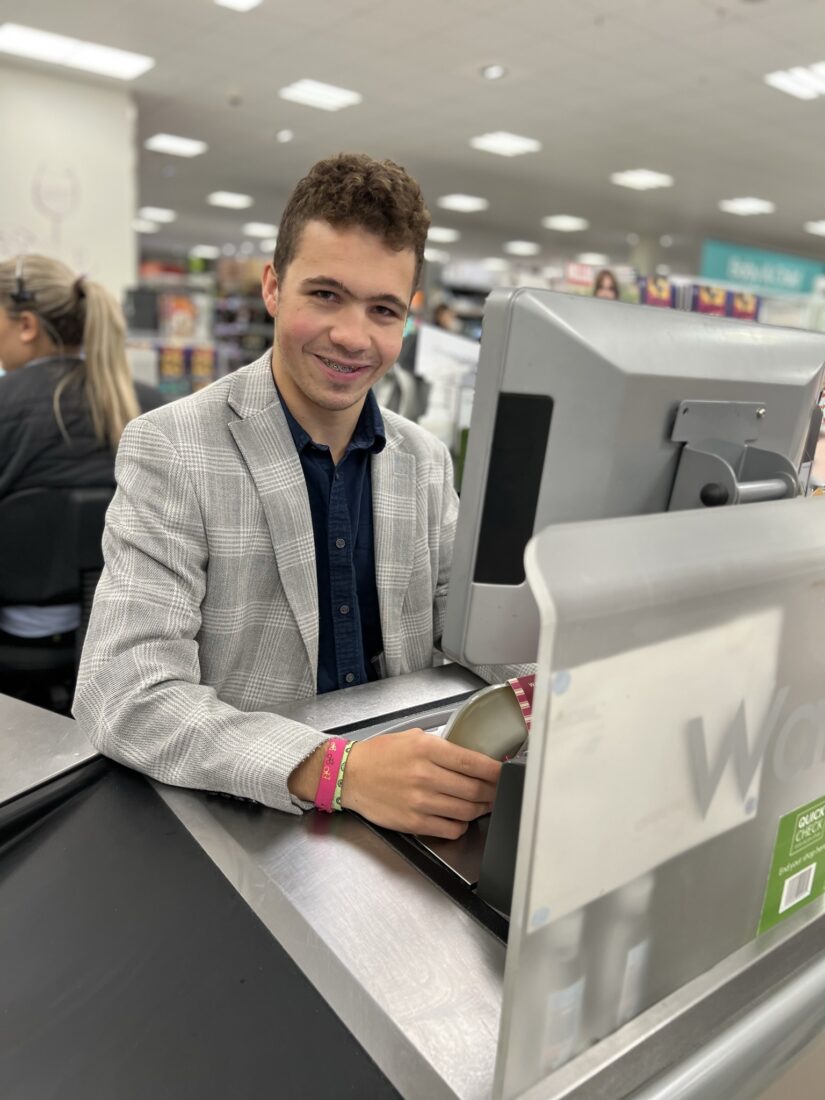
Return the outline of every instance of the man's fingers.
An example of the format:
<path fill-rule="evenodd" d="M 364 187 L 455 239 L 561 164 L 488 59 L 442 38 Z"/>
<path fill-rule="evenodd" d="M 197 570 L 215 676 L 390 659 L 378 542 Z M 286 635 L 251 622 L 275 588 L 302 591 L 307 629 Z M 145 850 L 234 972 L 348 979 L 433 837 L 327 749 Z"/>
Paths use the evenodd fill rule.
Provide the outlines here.
<path fill-rule="evenodd" d="M 482 780 L 489 783 L 497 783 L 501 768 L 501 763 L 484 754 L 458 746 L 441 739 L 432 738 L 433 744 L 433 750 L 431 758 L 442 767 L 469 777 Z"/>
<path fill-rule="evenodd" d="M 434 816 L 464 822 L 469 822 L 489 812 L 490 806 L 490 800 L 472 801 L 452 797 L 435 792 L 430 792 L 419 796 L 415 800 L 415 809 L 418 813 L 428 816 Z"/>
<path fill-rule="evenodd" d="M 432 780 L 434 787 L 439 793 L 470 802 L 483 803 L 492 802 L 495 797 L 496 789 L 496 782 L 488 782 L 467 776 L 440 766 L 435 766 Z"/>
<path fill-rule="evenodd" d="M 469 823 L 435 816 L 423 818 L 420 827 L 415 829 L 416 834 L 423 836 L 434 837 L 442 839 L 457 840 L 466 833 Z"/>

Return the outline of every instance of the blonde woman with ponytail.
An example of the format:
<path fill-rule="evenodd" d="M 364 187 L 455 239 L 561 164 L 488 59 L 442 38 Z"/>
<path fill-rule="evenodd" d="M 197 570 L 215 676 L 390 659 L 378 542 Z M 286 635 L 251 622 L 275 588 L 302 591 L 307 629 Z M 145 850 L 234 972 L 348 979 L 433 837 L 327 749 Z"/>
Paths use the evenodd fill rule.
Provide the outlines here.
<path fill-rule="evenodd" d="M 97 282 L 74 274 L 65 264 L 41 255 L 24 255 L 0 263 L 0 498 L 30 488 L 114 487 L 114 455 L 125 425 L 137 415 L 163 403 L 156 391 L 132 382 L 125 351 L 125 323 L 121 309 L 110 293 Z M 79 609 L 72 604 L 66 608 L 0 608 L 0 630 L 20 638 L 40 638 L 73 630 L 79 620 Z"/>

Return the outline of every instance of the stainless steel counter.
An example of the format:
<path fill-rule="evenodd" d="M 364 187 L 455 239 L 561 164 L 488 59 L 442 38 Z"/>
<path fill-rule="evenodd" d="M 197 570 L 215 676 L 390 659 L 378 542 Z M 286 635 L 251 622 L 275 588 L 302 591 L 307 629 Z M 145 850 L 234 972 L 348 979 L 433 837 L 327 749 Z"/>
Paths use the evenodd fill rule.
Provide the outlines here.
<path fill-rule="evenodd" d="M 357 817 L 347 815 L 290 817 L 215 796 L 156 785 L 161 797 L 265 925 L 280 942 L 399 1091 L 411 1100 L 489 1100 L 492 1094 L 503 985 L 505 946 Z M 785 1071 L 798 1051 L 810 1047 L 825 1026 L 825 903 L 820 899 L 687 985 L 557 1071 L 525 1096 L 525 1100 L 688 1100 L 749 1100 Z M 289 708 L 294 716 L 326 728 L 361 726 L 363 732 L 389 727 L 417 724 L 416 698 L 428 714 L 479 686 L 475 677 L 455 665 L 403 679 L 370 685 Z M 0 803 L 97 755 L 72 722 L 0 696 Z"/>
<path fill-rule="evenodd" d="M 264 923 L 270 929 L 401 1093 L 412 1100 L 487 1100 L 491 1097 L 502 997 L 505 947 L 360 820 L 350 815 L 283 817 L 190 792 L 158 787 L 163 798 Z M 529 1100 L 619 1100 L 639 1093 L 639 1100 L 736 1100 L 758 1096 L 753 1088 L 781 1074 L 795 1052 L 825 1027 L 825 906 L 820 900 L 726 959 L 557 1071 L 529 1093 Z M 360 708 L 353 692 L 345 715 L 334 695 L 290 708 L 294 717 L 328 729 L 358 723 Z M 377 713 L 397 714 L 392 687 L 411 697 L 403 681 L 364 686 L 363 734 L 378 732 Z M 416 723 L 409 711 L 403 720 L 384 721 L 383 729 Z M 437 693 L 428 695 L 428 716 L 438 709 Z"/>
<path fill-rule="evenodd" d="M 96 750 L 82 733 L 75 721 L 0 694 L 0 806 L 27 791 L 59 776 L 98 755 Z"/>

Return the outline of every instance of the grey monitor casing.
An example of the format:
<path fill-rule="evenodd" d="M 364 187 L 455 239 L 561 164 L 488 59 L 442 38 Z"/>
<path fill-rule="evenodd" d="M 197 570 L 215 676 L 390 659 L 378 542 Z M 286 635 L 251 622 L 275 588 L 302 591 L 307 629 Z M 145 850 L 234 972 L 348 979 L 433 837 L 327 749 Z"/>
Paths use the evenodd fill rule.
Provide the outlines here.
<path fill-rule="evenodd" d="M 682 400 L 760 402 L 767 410 L 759 425 L 758 446 L 784 454 L 798 468 L 822 379 L 825 335 L 535 289 L 495 290 L 487 301 L 442 646 L 445 654 L 471 665 L 534 662 L 537 654 L 538 614 L 524 575 L 497 580 L 495 563 L 479 573 L 479 546 L 517 541 L 519 556 L 531 535 L 554 523 L 667 511 L 681 447 L 670 440 L 677 409 Z M 522 416 L 542 403 L 549 418 L 549 435 L 512 429 Z M 513 448 L 502 458 L 512 442 L 526 481 L 535 480 L 532 504 L 513 491 Z M 495 436 L 502 395 L 525 395 L 515 417 Z M 492 506 L 496 513 L 494 521 L 484 513 Z M 509 476 L 499 468 L 509 462 Z"/>

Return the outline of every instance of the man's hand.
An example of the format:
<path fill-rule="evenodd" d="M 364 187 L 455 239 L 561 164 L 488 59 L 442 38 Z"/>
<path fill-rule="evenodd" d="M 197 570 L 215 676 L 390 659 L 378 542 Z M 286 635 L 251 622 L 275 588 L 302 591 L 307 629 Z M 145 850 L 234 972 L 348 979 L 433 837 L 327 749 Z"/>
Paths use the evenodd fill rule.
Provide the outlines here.
<path fill-rule="evenodd" d="M 380 735 L 352 745 L 344 777 L 342 804 L 378 825 L 404 832 L 454 839 L 464 834 L 469 822 L 491 811 L 501 764 L 486 755 L 459 747 L 418 729 Z"/>

